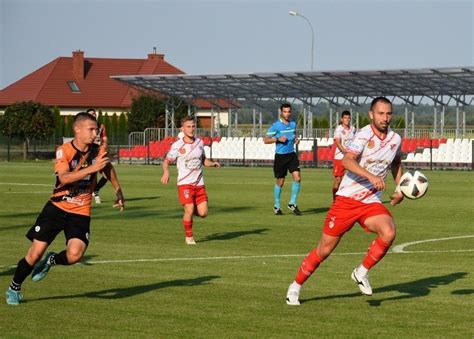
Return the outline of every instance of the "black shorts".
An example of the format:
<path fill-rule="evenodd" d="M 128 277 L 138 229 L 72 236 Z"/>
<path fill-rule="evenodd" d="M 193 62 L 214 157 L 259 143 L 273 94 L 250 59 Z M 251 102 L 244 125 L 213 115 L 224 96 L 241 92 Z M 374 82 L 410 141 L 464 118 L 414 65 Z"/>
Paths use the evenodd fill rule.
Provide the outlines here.
<path fill-rule="evenodd" d="M 275 178 L 285 178 L 288 171 L 291 173 L 295 171 L 300 171 L 298 158 L 295 152 L 285 154 L 275 154 L 274 165 L 274 172 Z"/>
<path fill-rule="evenodd" d="M 26 236 L 31 242 L 34 239 L 51 244 L 59 232 L 64 231 L 66 243 L 73 238 L 77 238 L 83 241 L 87 245 L 89 244 L 90 226 L 90 217 L 72 213 L 69 213 L 57 207 L 48 201 L 38 217 L 35 224 L 30 228 L 26 235 Z"/>

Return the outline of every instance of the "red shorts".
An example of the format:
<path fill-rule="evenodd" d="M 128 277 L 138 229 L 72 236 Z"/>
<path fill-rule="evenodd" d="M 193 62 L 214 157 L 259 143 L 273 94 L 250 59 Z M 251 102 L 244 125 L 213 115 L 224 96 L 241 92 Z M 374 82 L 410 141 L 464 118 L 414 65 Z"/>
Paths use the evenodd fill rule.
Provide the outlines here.
<path fill-rule="evenodd" d="M 345 169 L 342 164 L 342 159 L 333 159 L 333 176 L 336 177 L 341 177 L 344 175 L 345 171 Z"/>
<path fill-rule="evenodd" d="M 180 185 L 178 188 L 178 193 L 180 202 L 182 205 L 193 204 L 197 206 L 203 202 L 208 201 L 207 193 L 205 187 L 205 186 L 184 185 Z"/>
<path fill-rule="evenodd" d="M 387 208 L 381 203 L 372 203 L 366 204 L 347 197 L 340 196 L 336 196 L 336 200 L 332 205 L 329 210 L 326 217 L 323 228 L 323 233 L 332 236 L 341 236 L 352 228 L 356 221 L 359 223 L 365 231 L 369 231 L 364 224 L 365 220 L 372 216 L 381 215 L 391 215 Z"/>

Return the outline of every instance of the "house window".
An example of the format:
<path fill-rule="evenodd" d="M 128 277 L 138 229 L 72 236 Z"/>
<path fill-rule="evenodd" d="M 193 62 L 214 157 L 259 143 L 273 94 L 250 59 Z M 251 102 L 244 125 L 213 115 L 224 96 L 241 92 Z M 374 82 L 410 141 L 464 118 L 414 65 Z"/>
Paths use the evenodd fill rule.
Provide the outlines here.
<path fill-rule="evenodd" d="M 67 81 L 67 83 L 71 91 L 75 93 L 79 93 L 80 91 L 80 90 L 76 82 L 74 81 Z"/>

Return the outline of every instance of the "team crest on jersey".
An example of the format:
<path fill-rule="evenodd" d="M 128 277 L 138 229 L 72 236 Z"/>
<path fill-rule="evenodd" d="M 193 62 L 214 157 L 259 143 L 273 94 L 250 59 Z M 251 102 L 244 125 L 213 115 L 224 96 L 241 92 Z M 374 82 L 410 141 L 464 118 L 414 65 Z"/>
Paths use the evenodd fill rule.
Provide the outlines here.
<path fill-rule="evenodd" d="M 71 166 L 72 168 L 76 168 L 78 163 L 78 161 L 76 160 L 72 160 L 71 162 Z"/>
<path fill-rule="evenodd" d="M 189 189 L 185 189 L 183 193 L 186 199 L 188 199 L 190 195 L 190 193 Z"/>
<path fill-rule="evenodd" d="M 329 227 L 330 229 L 334 228 L 335 224 L 336 217 L 332 217 L 330 218 Z"/>
<path fill-rule="evenodd" d="M 185 154 L 186 153 L 186 149 L 183 147 L 184 148 L 180 148 L 179 152 L 181 153 L 179 154 Z"/>
<path fill-rule="evenodd" d="M 371 149 L 375 146 L 375 142 L 372 140 L 370 140 L 367 145 L 367 148 Z"/>
<path fill-rule="evenodd" d="M 390 147 L 391 151 L 394 151 L 392 150 L 398 146 L 395 144 L 390 144 Z"/>

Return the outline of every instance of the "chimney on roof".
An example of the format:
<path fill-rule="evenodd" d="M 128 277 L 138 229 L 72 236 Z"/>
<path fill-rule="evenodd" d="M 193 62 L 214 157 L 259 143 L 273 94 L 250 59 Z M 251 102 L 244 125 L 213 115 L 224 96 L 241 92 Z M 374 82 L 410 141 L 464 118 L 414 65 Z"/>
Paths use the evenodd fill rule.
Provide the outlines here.
<path fill-rule="evenodd" d="M 148 55 L 148 60 L 164 60 L 164 54 L 157 54 L 157 48 L 155 47 L 153 47 L 153 53 L 149 54 Z"/>
<path fill-rule="evenodd" d="M 73 51 L 73 75 L 76 79 L 81 80 L 83 80 L 85 72 L 84 71 L 84 51 L 78 50 L 77 51 Z"/>

